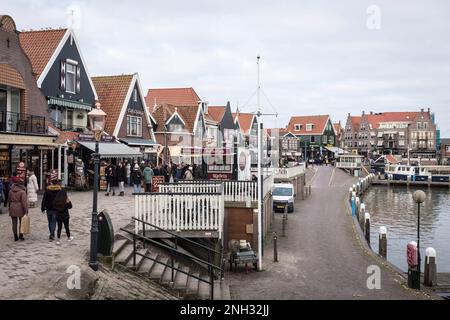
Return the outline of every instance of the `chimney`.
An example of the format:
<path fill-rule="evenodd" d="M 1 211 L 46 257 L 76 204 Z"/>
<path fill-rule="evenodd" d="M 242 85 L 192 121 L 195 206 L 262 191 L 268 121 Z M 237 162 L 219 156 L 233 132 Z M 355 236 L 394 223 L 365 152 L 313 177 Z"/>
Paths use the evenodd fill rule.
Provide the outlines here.
<path fill-rule="evenodd" d="M 370 111 L 370 115 L 373 115 L 373 111 Z"/>
<path fill-rule="evenodd" d="M 421 113 L 423 114 L 424 113 L 424 109 L 422 107 L 421 109 Z"/>
<path fill-rule="evenodd" d="M 430 108 L 428 108 L 428 113 L 430 113 Z"/>

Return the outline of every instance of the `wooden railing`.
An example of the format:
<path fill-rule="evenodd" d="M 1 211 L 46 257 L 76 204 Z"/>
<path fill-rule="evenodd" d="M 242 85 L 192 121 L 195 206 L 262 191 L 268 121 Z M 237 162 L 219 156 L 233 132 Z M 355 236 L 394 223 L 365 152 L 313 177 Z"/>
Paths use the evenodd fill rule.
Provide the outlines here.
<path fill-rule="evenodd" d="M 175 192 L 177 189 L 181 192 L 216 192 L 219 187 L 223 186 L 223 191 L 224 201 L 252 202 L 257 201 L 258 196 L 257 193 L 257 181 L 240 181 L 232 180 L 228 181 L 212 180 L 193 180 L 189 181 L 185 180 L 186 181 L 181 181 L 177 184 L 162 184 L 165 186 L 163 190 L 167 190 L 167 192 Z"/>
<path fill-rule="evenodd" d="M 134 194 L 135 198 L 135 218 L 149 223 L 165 230 L 180 231 L 203 231 L 201 230 L 216 231 L 219 233 L 219 238 L 222 238 L 224 213 L 224 201 L 222 192 L 204 193 L 161 193 L 144 193 Z M 139 223 L 135 223 L 135 232 L 139 232 Z"/>

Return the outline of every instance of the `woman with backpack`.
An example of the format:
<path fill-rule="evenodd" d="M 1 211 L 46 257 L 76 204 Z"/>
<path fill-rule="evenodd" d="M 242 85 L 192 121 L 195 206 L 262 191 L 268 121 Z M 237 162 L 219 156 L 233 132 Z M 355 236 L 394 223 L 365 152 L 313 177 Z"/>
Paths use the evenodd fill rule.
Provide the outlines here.
<path fill-rule="evenodd" d="M 73 240 L 73 236 L 71 236 L 69 225 L 70 216 L 69 211 L 72 207 L 72 203 L 68 197 L 67 192 L 62 188 L 56 195 L 53 201 L 53 207 L 56 212 L 57 232 L 57 240 L 56 244 L 58 245 L 60 244 L 60 240 L 63 224 L 69 242 Z"/>

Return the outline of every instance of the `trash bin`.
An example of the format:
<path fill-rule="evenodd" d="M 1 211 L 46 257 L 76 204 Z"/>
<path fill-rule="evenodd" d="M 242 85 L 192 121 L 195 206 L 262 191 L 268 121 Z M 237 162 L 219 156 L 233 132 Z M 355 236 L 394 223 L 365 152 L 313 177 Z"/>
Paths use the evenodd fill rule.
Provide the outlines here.
<path fill-rule="evenodd" d="M 418 269 L 419 268 L 408 268 L 408 287 L 414 289 L 420 289 L 420 275 Z"/>
<path fill-rule="evenodd" d="M 104 256 L 111 256 L 113 248 L 114 240 L 114 232 L 112 223 L 109 215 L 107 210 L 104 210 L 98 214 L 98 226 L 99 230 L 98 237 L 98 253 Z"/>

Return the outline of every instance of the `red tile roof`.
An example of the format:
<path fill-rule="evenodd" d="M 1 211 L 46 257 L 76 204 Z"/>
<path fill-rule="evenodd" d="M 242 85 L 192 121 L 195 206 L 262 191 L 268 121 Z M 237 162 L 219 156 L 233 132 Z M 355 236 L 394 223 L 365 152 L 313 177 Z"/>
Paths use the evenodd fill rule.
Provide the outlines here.
<path fill-rule="evenodd" d="M 372 128 L 378 128 L 380 125 L 380 123 L 393 122 L 410 122 L 414 121 L 416 117 L 421 113 L 419 112 L 385 112 L 383 113 L 369 114 L 365 114 L 367 121 L 371 124 Z"/>
<path fill-rule="evenodd" d="M 239 124 L 240 129 L 243 134 L 249 134 L 255 115 L 251 113 L 244 113 L 240 112 L 238 113 L 232 113 L 234 120 L 237 117 Z"/>
<path fill-rule="evenodd" d="M 288 127 L 289 131 L 296 135 L 320 135 L 322 134 L 329 119 L 329 115 L 315 115 L 311 116 L 297 116 L 291 117 Z M 311 131 L 306 131 L 306 125 L 312 123 L 313 127 Z M 301 130 L 295 130 L 296 123 L 301 125 Z"/>
<path fill-rule="evenodd" d="M 226 110 L 226 106 L 208 106 L 208 110 L 207 114 L 215 121 L 218 122 L 222 121 L 222 119 L 224 115 Z"/>
<path fill-rule="evenodd" d="M 166 122 L 172 115 L 176 110 L 179 115 L 185 123 L 185 128 L 187 132 L 193 133 L 194 126 L 195 124 L 199 106 L 176 106 L 168 104 L 158 105 L 152 114 L 158 124 L 158 132 L 164 131 L 164 125 Z"/>
<path fill-rule="evenodd" d="M 55 131 L 57 132 L 58 137 L 55 142 L 55 143 L 59 144 L 63 144 L 67 141 L 76 141 L 80 133 L 80 132 L 67 131 L 63 131 L 59 129 L 52 124 L 49 124 L 49 128 L 50 127 Z"/>
<path fill-rule="evenodd" d="M 168 104 L 175 106 L 197 106 L 199 101 L 201 100 L 193 88 L 167 88 L 163 89 L 149 89 L 146 97 L 145 98 L 148 108 L 152 111 L 155 105 L 159 105 Z"/>
<path fill-rule="evenodd" d="M 33 73 L 36 73 L 36 80 L 40 76 L 68 29 L 53 29 L 51 30 L 27 31 L 18 33 L 21 46 L 29 58 L 32 66 Z"/>
<path fill-rule="evenodd" d="M 118 75 L 116 76 L 106 76 L 92 77 L 93 84 L 97 92 L 99 101 L 102 109 L 107 115 L 106 116 L 105 132 L 112 135 L 116 126 L 121 110 L 132 81 L 134 75 Z"/>
<path fill-rule="evenodd" d="M 342 129 L 341 123 L 334 123 L 333 125 L 334 129 L 336 132 L 337 133 L 339 133 Z"/>

